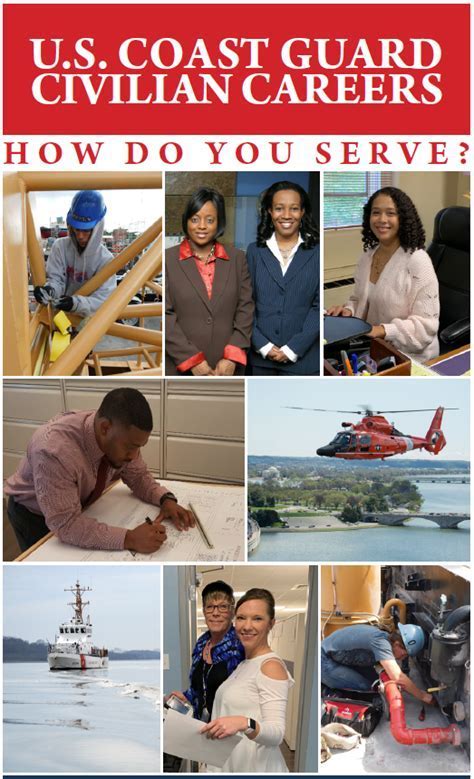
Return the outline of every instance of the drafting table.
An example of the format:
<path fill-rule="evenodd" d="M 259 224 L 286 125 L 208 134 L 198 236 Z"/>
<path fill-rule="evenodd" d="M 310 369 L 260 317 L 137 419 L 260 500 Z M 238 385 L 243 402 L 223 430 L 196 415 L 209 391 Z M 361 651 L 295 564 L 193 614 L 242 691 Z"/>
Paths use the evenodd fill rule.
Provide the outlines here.
<path fill-rule="evenodd" d="M 194 562 L 198 563 L 212 561 L 228 562 L 245 560 L 245 514 L 244 487 L 164 480 L 164 485 L 177 496 L 179 503 L 185 507 L 191 502 L 214 548 L 209 548 L 197 527 L 188 531 L 178 531 L 170 521 L 165 521 L 167 540 L 159 550 L 152 554 L 133 553 L 127 550 L 117 551 L 89 550 L 63 543 L 51 532 L 17 559 L 35 563 L 63 561 L 78 562 L 137 562 L 141 561 L 164 562 Z M 134 496 L 124 482 L 120 481 L 106 492 L 87 510 L 87 514 L 95 517 L 98 521 L 126 528 L 133 528 L 144 522 L 146 515 L 153 519 L 159 514 L 159 507 L 144 503 Z"/>

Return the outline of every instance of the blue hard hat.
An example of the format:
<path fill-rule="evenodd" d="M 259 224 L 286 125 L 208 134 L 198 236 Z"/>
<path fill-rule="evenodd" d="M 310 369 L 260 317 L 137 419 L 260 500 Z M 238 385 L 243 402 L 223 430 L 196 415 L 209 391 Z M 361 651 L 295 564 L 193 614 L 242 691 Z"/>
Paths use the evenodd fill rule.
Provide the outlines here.
<path fill-rule="evenodd" d="M 68 225 L 80 230 L 92 230 L 103 218 L 107 211 L 103 197 L 100 192 L 93 190 L 85 190 L 76 193 L 72 201 L 71 206 L 66 219 Z"/>
<path fill-rule="evenodd" d="M 409 656 L 414 656 L 424 649 L 425 641 L 425 636 L 423 630 L 420 626 L 412 624 L 405 624 L 399 623 L 397 627 Z"/>

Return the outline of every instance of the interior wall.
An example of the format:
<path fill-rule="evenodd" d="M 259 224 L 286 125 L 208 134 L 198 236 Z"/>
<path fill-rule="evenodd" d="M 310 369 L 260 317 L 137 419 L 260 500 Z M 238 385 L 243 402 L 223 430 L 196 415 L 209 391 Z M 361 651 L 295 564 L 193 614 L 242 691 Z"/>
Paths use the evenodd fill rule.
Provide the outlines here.
<path fill-rule="evenodd" d="M 255 242 L 259 213 L 259 195 L 272 184 L 285 178 L 280 171 L 243 171 L 239 172 L 219 171 L 207 171 L 203 172 L 171 172 L 166 174 L 166 196 L 165 200 L 166 226 L 165 249 L 179 243 L 183 235 L 182 224 L 182 215 L 191 194 L 202 186 L 214 188 L 221 193 L 225 200 L 226 212 L 226 229 L 220 240 L 224 243 L 228 242 L 245 251 L 250 243 Z M 291 181 L 297 183 L 307 191 L 312 201 L 314 221 L 319 225 L 319 174 L 314 172 L 293 171 L 289 177 Z"/>
<path fill-rule="evenodd" d="M 4 381 L 4 479 L 15 471 L 25 454 L 29 440 L 37 428 L 59 413 L 67 411 L 97 409 L 106 393 L 118 386 L 138 388 L 146 397 L 152 409 L 154 423 L 150 438 L 142 453 L 146 463 L 154 475 L 160 478 L 233 484 L 243 484 L 245 463 L 244 428 L 244 380 L 220 381 L 209 383 L 205 380 L 183 381 L 168 381 L 160 379 L 121 380 L 103 379 L 32 379 Z"/>
<path fill-rule="evenodd" d="M 187 636 L 183 635 L 180 611 L 180 601 L 182 586 L 182 570 L 177 566 L 164 566 L 163 577 L 163 589 L 164 595 L 162 656 L 163 674 L 163 691 L 165 695 L 174 690 L 186 690 L 189 670 L 189 662 L 183 662 L 182 653 L 182 642 L 187 643 Z"/>
<path fill-rule="evenodd" d="M 310 566 L 309 571 L 308 607 L 307 611 L 303 663 L 303 674 L 301 682 L 301 690 L 299 714 L 299 727 L 297 735 L 297 745 L 295 759 L 295 771 L 302 773 L 316 773 L 319 757 L 319 742 L 317 736 L 319 729 L 320 712 L 319 689 L 319 645 L 318 638 L 319 634 L 318 583 L 318 566 Z"/>
<path fill-rule="evenodd" d="M 165 248 L 180 241 L 182 236 L 182 229 L 181 218 L 191 194 L 201 187 L 208 187 L 216 189 L 225 198 L 226 208 L 226 230 L 220 240 L 225 243 L 234 243 L 235 235 L 235 206 L 236 172 L 222 171 L 206 171 L 202 172 L 166 172 L 166 181 L 165 214 L 166 231 Z"/>
<path fill-rule="evenodd" d="M 165 695 L 175 690 L 184 691 L 189 685 L 189 675 L 191 654 L 196 641 L 196 570 L 195 566 L 183 566 L 164 566 L 163 576 L 164 580 L 164 609 L 163 624 L 164 628 L 163 649 L 163 691 Z"/>
<path fill-rule="evenodd" d="M 295 751 L 298 725 L 298 713 L 302 674 L 305 631 L 305 614 L 299 613 L 286 619 L 277 621 L 271 635 L 270 646 L 286 663 L 295 683 L 290 692 L 288 703 L 285 736 L 285 740 L 291 750 Z"/>
<path fill-rule="evenodd" d="M 439 172 L 403 172 L 398 175 L 398 186 L 409 195 L 415 204 L 426 233 L 427 246 L 432 238 L 435 214 L 440 210 L 448 205 L 448 194 L 450 190 L 450 178 L 458 174 Z"/>
<path fill-rule="evenodd" d="M 244 484 L 245 475 L 244 442 L 245 421 L 244 380 L 190 380 L 169 379 L 166 384 L 164 423 L 166 476 L 172 479 Z"/>

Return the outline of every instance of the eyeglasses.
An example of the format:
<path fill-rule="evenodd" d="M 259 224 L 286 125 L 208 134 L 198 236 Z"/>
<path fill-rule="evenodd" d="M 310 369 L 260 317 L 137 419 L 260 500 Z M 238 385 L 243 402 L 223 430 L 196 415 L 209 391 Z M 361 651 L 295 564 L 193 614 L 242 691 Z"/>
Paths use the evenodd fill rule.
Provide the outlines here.
<path fill-rule="evenodd" d="M 218 613 L 228 613 L 232 608 L 230 604 L 214 604 L 210 605 L 204 606 L 203 610 L 205 614 L 212 614 L 217 608 Z"/>

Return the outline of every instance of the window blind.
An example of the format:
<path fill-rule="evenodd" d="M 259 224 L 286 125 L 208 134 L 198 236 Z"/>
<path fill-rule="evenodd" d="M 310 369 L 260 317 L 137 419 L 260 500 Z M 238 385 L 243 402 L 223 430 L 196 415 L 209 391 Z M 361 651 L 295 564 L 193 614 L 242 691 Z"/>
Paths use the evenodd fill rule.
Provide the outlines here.
<path fill-rule="evenodd" d="M 324 173 L 324 227 L 333 229 L 362 225 L 362 210 L 369 197 L 376 191 L 382 187 L 393 185 L 393 172 L 369 172 L 331 173 Z"/>

